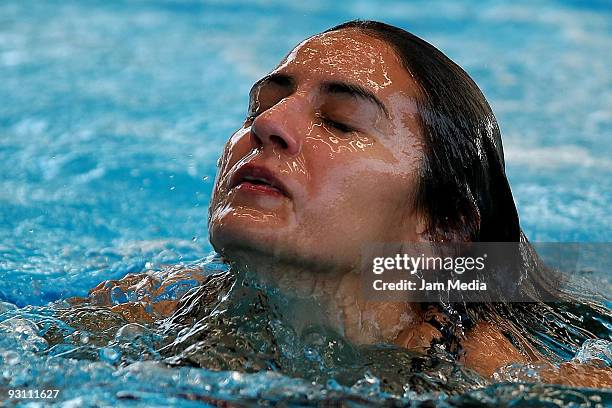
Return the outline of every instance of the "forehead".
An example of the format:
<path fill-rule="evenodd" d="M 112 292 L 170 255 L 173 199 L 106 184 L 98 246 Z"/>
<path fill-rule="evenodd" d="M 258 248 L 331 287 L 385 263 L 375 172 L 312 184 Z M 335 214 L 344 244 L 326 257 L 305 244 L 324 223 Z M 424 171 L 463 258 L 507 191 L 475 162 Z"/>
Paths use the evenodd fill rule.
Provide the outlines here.
<path fill-rule="evenodd" d="M 344 29 L 317 35 L 304 41 L 294 48 L 288 56 L 282 61 L 275 71 L 316 79 L 325 78 L 355 82 L 368 87 L 378 93 L 386 93 L 400 87 L 405 90 L 412 87 L 412 79 L 409 74 L 402 66 L 393 48 L 385 42 L 355 29 Z"/>

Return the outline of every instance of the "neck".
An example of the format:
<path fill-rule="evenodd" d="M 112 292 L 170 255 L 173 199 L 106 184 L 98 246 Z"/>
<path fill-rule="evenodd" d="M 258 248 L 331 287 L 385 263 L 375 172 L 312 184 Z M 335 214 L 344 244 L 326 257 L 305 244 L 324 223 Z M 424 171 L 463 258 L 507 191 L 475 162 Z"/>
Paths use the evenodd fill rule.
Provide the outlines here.
<path fill-rule="evenodd" d="M 359 269 L 323 268 L 302 263 L 282 262 L 272 256 L 242 255 L 236 254 L 230 262 L 233 269 L 243 272 L 255 273 L 261 281 L 277 288 L 294 301 L 291 306 L 291 317 L 295 322 L 297 328 L 321 321 L 343 333 L 346 338 L 358 344 L 368 344 L 380 342 L 394 343 L 402 331 L 418 325 L 423 321 L 419 306 L 408 302 L 374 302 L 364 298 L 361 288 L 361 277 Z M 314 313 L 312 307 L 303 308 L 298 305 L 315 302 L 318 311 Z"/>

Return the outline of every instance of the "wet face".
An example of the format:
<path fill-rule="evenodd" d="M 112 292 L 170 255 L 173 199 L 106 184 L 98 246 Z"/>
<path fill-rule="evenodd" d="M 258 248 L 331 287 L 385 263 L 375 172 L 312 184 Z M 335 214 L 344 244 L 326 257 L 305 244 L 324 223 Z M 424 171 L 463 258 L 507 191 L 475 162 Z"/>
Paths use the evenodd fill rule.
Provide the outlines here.
<path fill-rule="evenodd" d="M 221 159 L 210 209 L 209 228 L 211 241 L 215 249 L 231 260 L 240 259 L 246 262 L 259 257 L 287 264 L 308 265 L 320 269 L 351 270 L 359 265 L 361 246 L 370 242 L 393 241 L 418 241 L 421 227 L 413 203 L 422 155 L 422 147 L 414 99 L 418 89 L 409 73 L 403 68 L 390 46 L 357 30 L 345 29 L 309 38 L 297 46 L 276 69 L 253 86 L 246 120 L 227 142 Z"/>

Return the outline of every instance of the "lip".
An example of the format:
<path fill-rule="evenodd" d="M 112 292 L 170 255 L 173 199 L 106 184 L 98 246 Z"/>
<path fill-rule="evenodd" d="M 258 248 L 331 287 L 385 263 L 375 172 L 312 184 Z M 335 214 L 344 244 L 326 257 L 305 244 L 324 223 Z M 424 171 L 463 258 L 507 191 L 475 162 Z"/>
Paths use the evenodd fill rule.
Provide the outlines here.
<path fill-rule="evenodd" d="M 249 190 L 263 193 L 276 194 L 280 194 L 287 197 L 290 197 L 288 190 L 284 183 L 272 171 L 266 167 L 249 163 L 248 163 L 241 166 L 230 179 L 229 189 L 239 188 L 248 188 Z"/>

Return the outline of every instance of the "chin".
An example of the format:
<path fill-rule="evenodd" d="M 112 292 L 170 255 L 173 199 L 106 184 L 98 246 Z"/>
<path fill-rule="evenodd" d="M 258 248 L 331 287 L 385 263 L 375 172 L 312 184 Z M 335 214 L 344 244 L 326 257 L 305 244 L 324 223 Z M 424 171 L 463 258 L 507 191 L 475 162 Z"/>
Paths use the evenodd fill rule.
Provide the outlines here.
<path fill-rule="evenodd" d="M 209 224 L 209 238 L 212 245 L 215 250 L 227 258 L 232 260 L 232 254 L 239 252 L 268 253 L 271 255 L 277 252 L 280 244 L 285 241 L 282 235 L 286 230 L 283 225 L 279 225 L 278 220 L 271 217 L 265 218 L 252 218 L 242 213 L 238 215 L 234 214 L 226 214 L 221 218 L 213 218 Z"/>
<path fill-rule="evenodd" d="M 230 262 L 264 268 L 264 270 L 281 266 L 299 267 L 314 273 L 335 273 L 347 271 L 357 266 L 350 262 L 352 259 L 343 259 L 341 251 L 325 251 L 334 245 L 318 245 L 313 247 L 310 241 L 299 237 L 284 229 L 275 230 L 252 225 L 246 226 L 240 223 L 225 222 L 221 225 L 212 223 L 210 227 L 210 242 L 215 250 Z M 258 270 L 259 274 L 263 270 Z"/>

